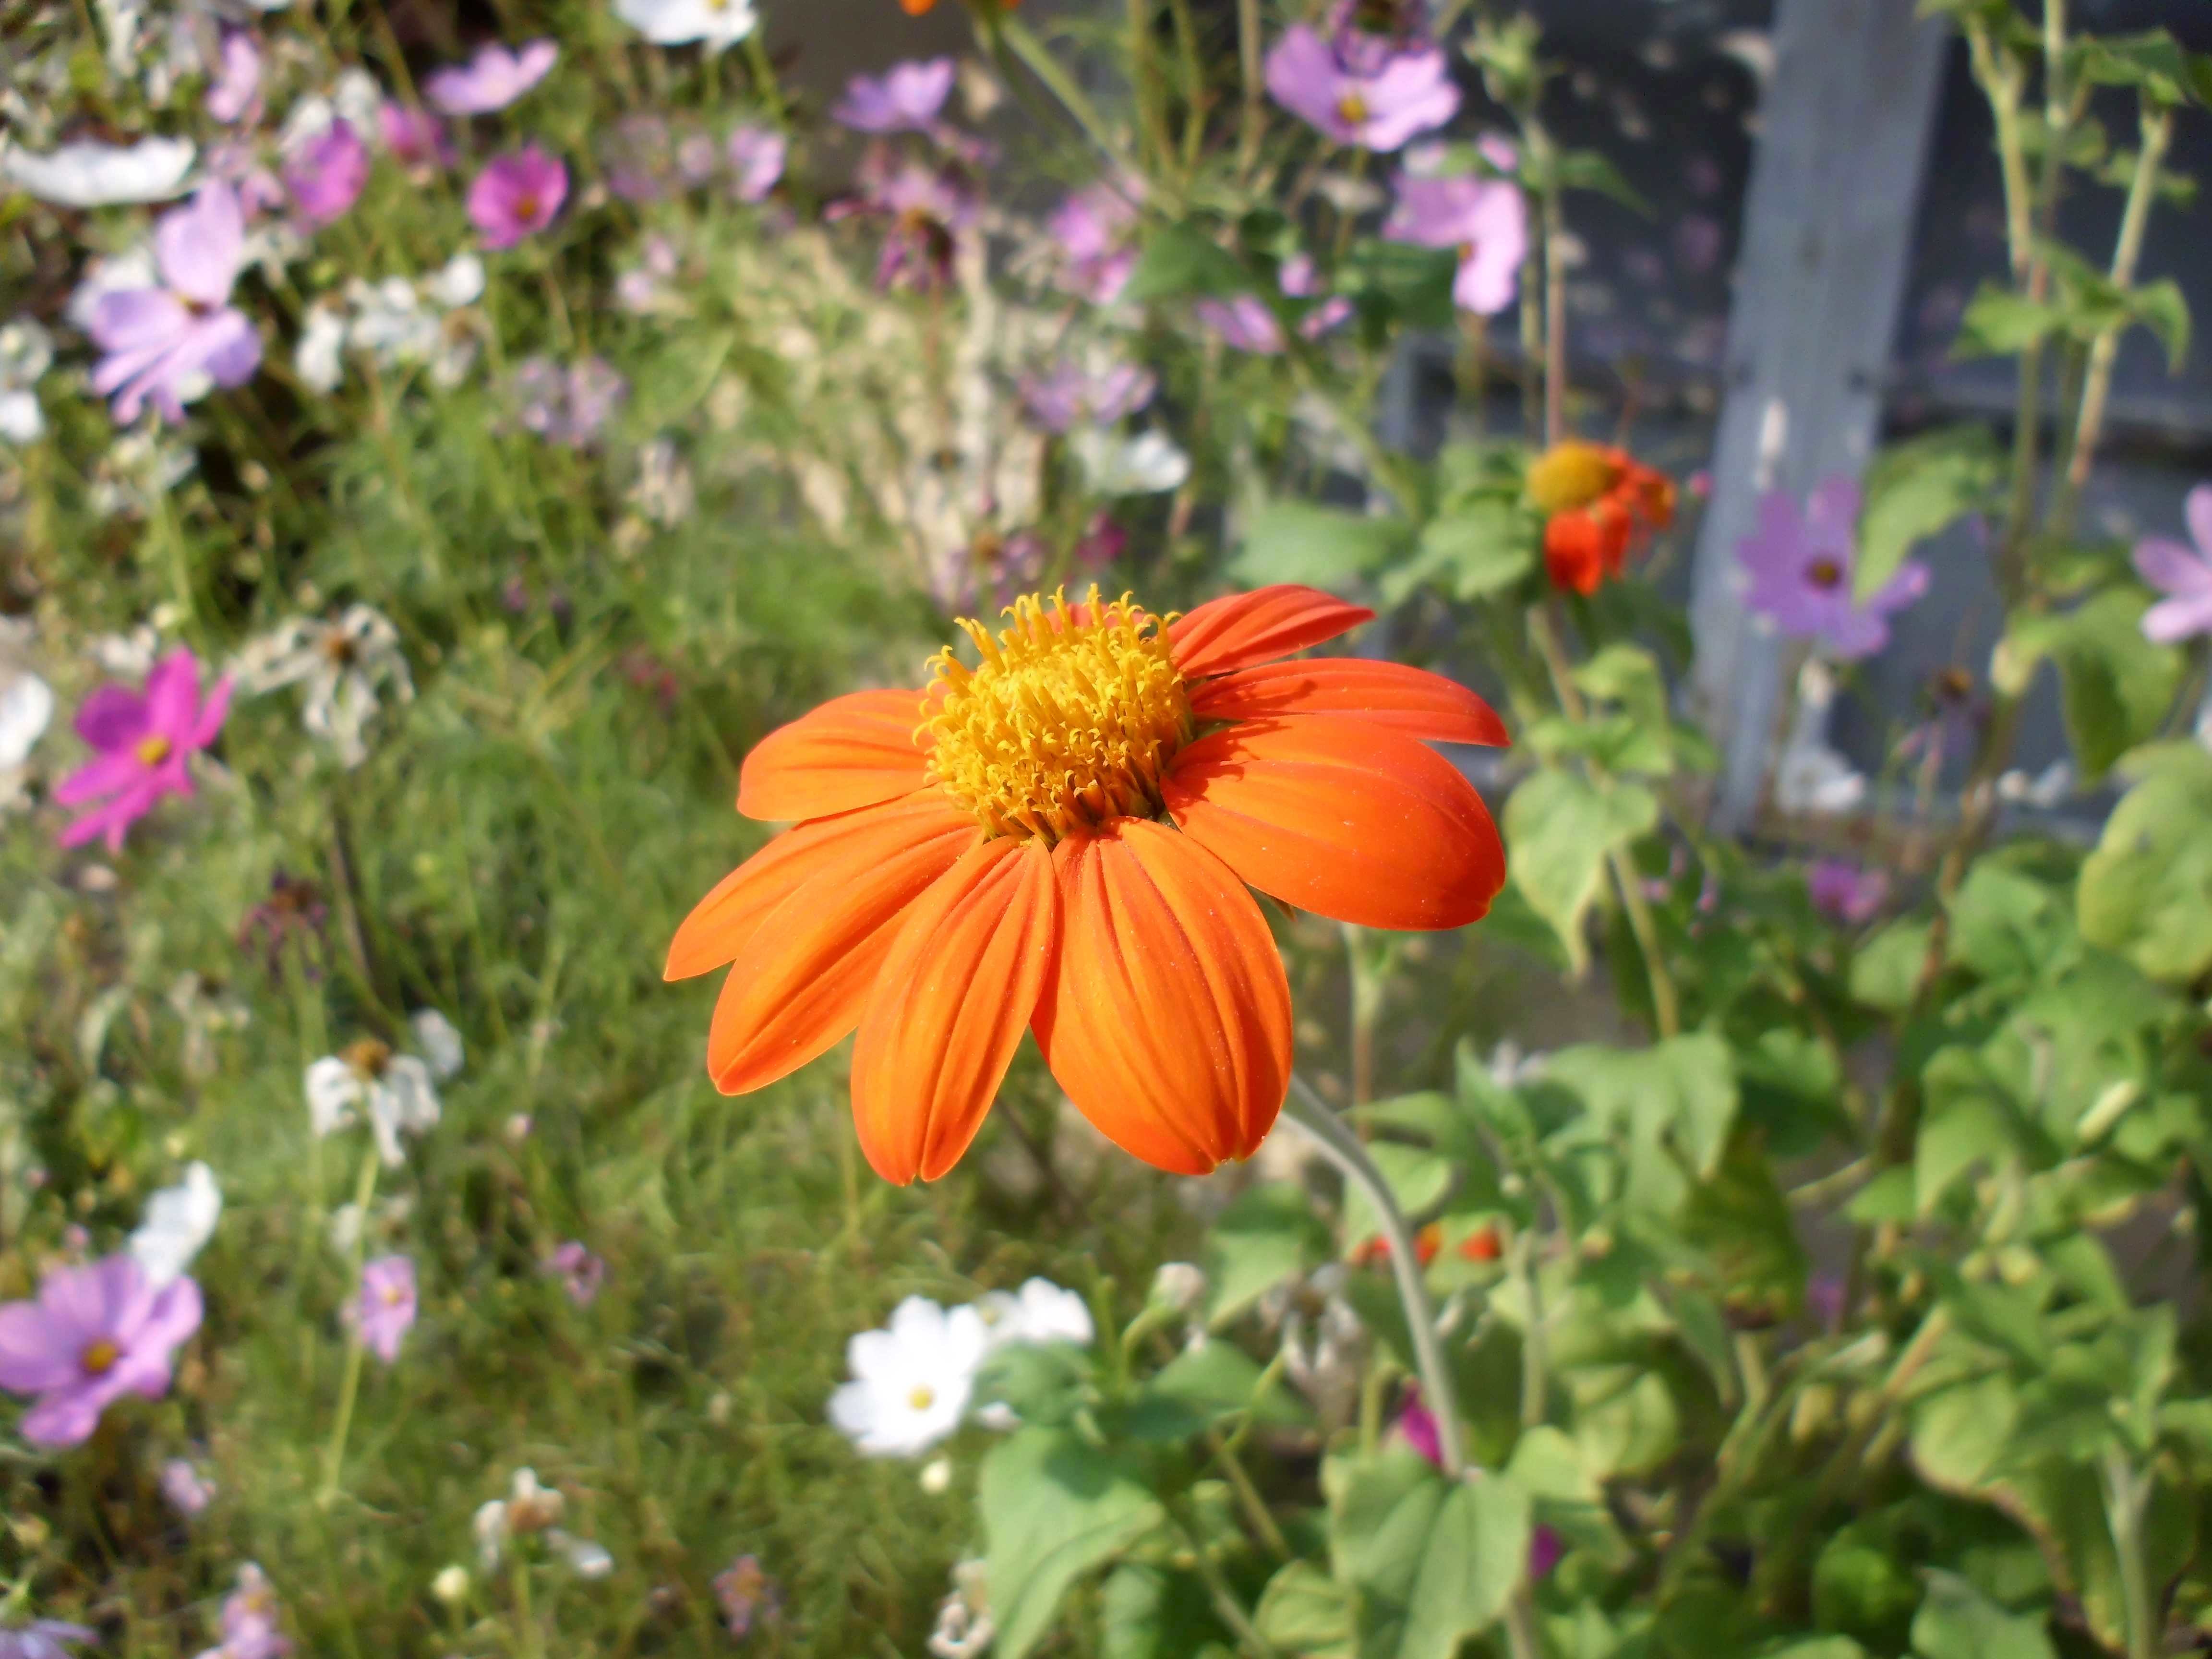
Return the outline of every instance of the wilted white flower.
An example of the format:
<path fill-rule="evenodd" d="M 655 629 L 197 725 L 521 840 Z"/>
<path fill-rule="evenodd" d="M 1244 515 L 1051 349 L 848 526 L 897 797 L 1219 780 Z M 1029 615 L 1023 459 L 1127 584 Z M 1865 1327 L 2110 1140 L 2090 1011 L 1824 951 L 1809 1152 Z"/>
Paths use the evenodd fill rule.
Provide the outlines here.
<path fill-rule="evenodd" d="M 410 1028 L 416 1044 L 436 1079 L 443 1081 L 457 1074 L 465 1064 L 465 1044 L 460 1033 L 442 1013 L 434 1009 L 422 1009 L 410 1016 Z"/>
<path fill-rule="evenodd" d="M 505 1500 L 491 1499 L 478 1507 L 471 1522 L 482 1569 L 488 1574 L 498 1567 L 508 1542 L 517 1537 L 547 1532 L 556 1527 L 565 1510 L 565 1498 L 559 1490 L 541 1486 L 532 1468 L 518 1468 L 511 1478 L 509 1496 Z"/>
<path fill-rule="evenodd" d="M 1867 780 L 1825 741 L 1828 714 L 1837 693 L 1832 672 L 1817 658 L 1808 660 L 1799 675 L 1797 707 L 1790 733 L 1777 764 L 1773 788 L 1776 805 L 1790 815 L 1829 816 L 1852 811 L 1865 799 Z"/>
<path fill-rule="evenodd" d="M 2061 758 L 2032 777 L 2021 769 L 2007 769 L 1997 780 L 1996 792 L 2001 799 L 2045 810 L 2056 807 L 2071 794 L 2075 782 L 2074 769 L 2069 762 Z"/>
<path fill-rule="evenodd" d="M 1188 455 L 1165 433 L 1154 428 L 1130 439 L 1103 429 L 1091 428 L 1076 430 L 1069 443 L 1094 492 L 1105 496 L 1164 493 L 1179 489 L 1188 478 L 1191 463 Z"/>
<path fill-rule="evenodd" d="M 914 1455 L 947 1437 L 959 1425 L 988 1340 L 983 1319 L 973 1306 L 946 1310 L 923 1297 L 908 1297 L 894 1310 L 888 1328 L 858 1334 L 848 1344 L 848 1365 L 855 1379 L 838 1388 L 830 1398 L 830 1419 L 866 1455 Z"/>
<path fill-rule="evenodd" d="M 576 1538 L 557 1528 L 547 1531 L 546 1544 L 577 1576 L 588 1581 L 595 1581 L 607 1577 L 613 1570 L 614 1561 L 611 1553 L 595 1541 Z"/>
<path fill-rule="evenodd" d="M 1349 1420 L 1356 1406 L 1366 1362 L 1366 1331 L 1344 1295 L 1349 1274 L 1341 1263 L 1328 1263 L 1304 1278 L 1279 1285 L 1262 1297 L 1258 1310 L 1264 1324 L 1280 1324 L 1285 1373 L 1313 1404 L 1326 1425 L 1340 1425 Z"/>
<path fill-rule="evenodd" d="M 149 413 L 149 425 L 127 432 L 111 443 L 98 464 L 87 499 L 98 517 L 144 516 L 157 501 L 192 472 L 198 462 L 194 450 L 152 423 L 157 417 Z"/>
<path fill-rule="evenodd" d="M 719 52 L 746 38 L 757 25 L 757 16 L 750 0 L 617 0 L 616 13 L 652 42 L 664 46 L 700 42 L 711 52 Z"/>
<path fill-rule="evenodd" d="M 1204 1271 L 1195 1264 L 1178 1261 L 1162 1264 L 1155 1272 L 1148 1299 L 1162 1306 L 1185 1313 L 1196 1308 L 1206 1294 L 1207 1283 Z"/>
<path fill-rule="evenodd" d="M 987 1330 L 987 1349 L 992 1350 L 1015 1344 L 1066 1341 L 1086 1346 L 1094 1340 L 1095 1328 L 1090 1310 L 1082 1296 L 1040 1277 L 1031 1277 L 1014 1293 L 998 1291 L 987 1293 L 975 1306 Z"/>
<path fill-rule="evenodd" d="M 30 667 L 28 660 L 33 629 L 27 621 L 0 617 L 0 806 L 5 806 L 21 789 L 21 773 L 33 749 L 49 727 L 55 706 L 54 694 L 46 681 Z"/>
<path fill-rule="evenodd" d="M 368 758 L 362 732 L 378 710 L 380 689 L 389 686 L 396 702 L 409 702 L 414 689 L 395 627 L 380 612 L 356 603 L 333 622 L 296 618 L 246 648 L 234 670 L 240 693 L 254 696 L 289 684 L 305 685 L 301 721 L 310 733 L 334 744 L 342 765 L 352 769 Z"/>
<path fill-rule="evenodd" d="M 981 1559 L 968 1559 L 957 1564 L 952 1571 L 953 1589 L 942 1601 L 927 1648 L 934 1659 L 974 1659 L 988 1651 L 995 1638 L 995 1628 L 988 1607 L 988 1565 Z"/>
<path fill-rule="evenodd" d="M 148 137 L 125 146 L 88 140 L 75 141 L 46 155 L 13 149 L 0 153 L 0 173 L 39 199 L 62 207 L 83 208 L 161 201 L 179 195 L 197 150 L 190 140 Z"/>
<path fill-rule="evenodd" d="M 352 1124 L 363 1109 L 386 1167 L 398 1168 L 404 1161 L 400 1134 L 421 1135 L 440 1121 L 441 1109 L 431 1068 L 421 1057 L 396 1054 L 386 1045 L 371 1039 L 352 1044 L 340 1054 L 318 1059 L 306 1069 L 304 1085 L 313 1131 L 319 1139 Z"/>
<path fill-rule="evenodd" d="M 165 999 L 184 1028 L 181 1059 L 185 1075 L 195 1078 L 210 1077 L 217 1067 L 214 1038 L 220 1033 L 244 1029 L 251 1021 L 250 1010 L 234 998 L 210 994 L 199 974 L 188 970 L 173 980 Z"/>
<path fill-rule="evenodd" d="M 181 1183 L 155 1191 L 146 1201 L 141 1224 L 129 1237 L 128 1248 L 153 1288 L 165 1286 L 182 1275 L 213 1234 L 222 1208 L 221 1189 L 208 1164 L 197 1160 L 188 1166 Z"/>
<path fill-rule="evenodd" d="M 691 472 L 672 438 L 657 437 L 641 447 L 638 456 L 639 475 L 628 496 L 645 519 L 664 528 L 672 527 L 690 517 L 696 505 L 696 493 Z"/>
<path fill-rule="evenodd" d="M 35 387 L 52 362 L 52 336 L 33 319 L 21 316 L 0 327 L 0 439 L 18 445 L 28 445 L 44 434 L 45 422 Z"/>
<path fill-rule="evenodd" d="M 88 644 L 88 653 L 106 673 L 118 678 L 143 678 L 161 653 L 161 629 L 150 623 L 140 623 L 126 634 L 106 634 L 94 636 Z"/>
<path fill-rule="evenodd" d="M 348 321 L 342 310 L 329 302 L 319 302 L 307 308 L 301 337 L 295 351 L 294 366 L 301 382 L 324 393 L 334 392 L 343 381 L 343 350 L 348 337 Z"/>
<path fill-rule="evenodd" d="M 953 1471 L 950 1458 L 940 1456 L 925 1465 L 918 1478 L 918 1483 L 924 1494 L 940 1497 L 951 1488 Z"/>

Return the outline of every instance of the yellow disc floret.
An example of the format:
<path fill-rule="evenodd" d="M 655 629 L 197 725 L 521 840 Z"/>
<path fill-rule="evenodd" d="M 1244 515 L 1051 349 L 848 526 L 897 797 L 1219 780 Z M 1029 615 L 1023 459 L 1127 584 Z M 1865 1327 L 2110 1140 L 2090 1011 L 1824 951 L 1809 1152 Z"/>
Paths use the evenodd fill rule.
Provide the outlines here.
<path fill-rule="evenodd" d="M 1062 595 L 1022 598 L 1003 613 L 1012 624 L 995 635 L 977 620 L 962 619 L 959 625 L 975 643 L 981 660 L 971 670 L 945 649 L 933 661 L 935 680 L 924 696 L 922 732 L 936 781 L 994 836 L 1038 838 L 1053 844 L 1075 830 L 1122 817 L 1154 817 L 1161 811 L 1160 781 L 1166 764 L 1191 735 L 1191 716 L 1182 677 L 1172 660 L 1164 618 L 1145 613 L 1128 599 L 1103 603 L 1094 585 L 1086 599 L 1071 609 Z"/>
<path fill-rule="evenodd" d="M 1527 475 L 1527 492 L 1536 507 L 1547 515 L 1587 506 L 1613 489 L 1621 472 L 1620 453 L 1590 442 L 1570 440 L 1555 444 L 1529 465 Z"/>

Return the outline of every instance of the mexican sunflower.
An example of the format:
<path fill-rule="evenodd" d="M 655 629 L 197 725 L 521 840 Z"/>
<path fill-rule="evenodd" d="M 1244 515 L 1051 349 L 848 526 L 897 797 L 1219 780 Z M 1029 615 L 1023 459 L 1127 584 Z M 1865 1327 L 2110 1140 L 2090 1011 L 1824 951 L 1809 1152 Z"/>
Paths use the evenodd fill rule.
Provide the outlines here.
<path fill-rule="evenodd" d="M 1545 516 L 1544 551 L 1547 575 L 1555 587 L 1589 595 L 1605 580 L 1619 578 L 1630 547 L 1673 523 L 1676 491 L 1671 480 L 1616 447 L 1571 440 L 1554 445 L 1529 465 L 1527 487 L 1530 499 Z"/>
<path fill-rule="evenodd" d="M 744 761 L 737 807 L 752 818 L 798 822 L 716 886 L 678 930 L 665 967 L 673 980 L 731 965 L 708 1038 L 709 1074 L 725 1094 L 754 1091 L 806 1064 L 857 1028 L 850 1093 L 861 1147 L 879 1175 L 899 1184 L 945 1175 L 972 1141 L 1026 1026 L 1068 1097 L 1109 1140 L 1161 1169 L 1195 1175 L 1255 1152 L 1277 1116 L 1291 1076 L 1292 1020 L 1286 979 L 1268 927 L 1246 884 L 1286 903 L 1358 925 L 1398 930 L 1456 928 L 1484 916 L 1506 874 L 1502 844 L 1478 792 L 1429 742 L 1504 744 L 1504 726 L 1480 697 L 1435 674 L 1364 659 L 1280 659 L 1369 620 L 1373 613 L 1310 588 L 1284 585 L 1212 601 L 1182 617 L 1151 615 L 1129 601 L 1019 599 L 1002 632 L 962 622 L 981 659 L 974 668 L 942 651 L 926 690 L 864 690 L 836 698 L 765 738 Z"/>
<path fill-rule="evenodd" d="M 899 0 L 900 6 L 908 15 L 916 16 L 926 15 L 934 9 L 939 0 Z M 999 9 L 1007 10 L 1015 9 L 1020 0 L 998 0 Z"/>

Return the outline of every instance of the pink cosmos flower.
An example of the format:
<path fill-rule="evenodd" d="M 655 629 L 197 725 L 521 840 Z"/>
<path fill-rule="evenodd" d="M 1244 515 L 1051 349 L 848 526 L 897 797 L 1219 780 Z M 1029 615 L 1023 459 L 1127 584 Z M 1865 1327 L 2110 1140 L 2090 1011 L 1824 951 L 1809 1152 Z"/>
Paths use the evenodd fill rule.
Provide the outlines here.
<path fill-rule="evenodd" d="M 566 166 L 534 143 L 490 161 L 471 185 L 467 199 L 468 216 L 481 233 L 484 247 L 495 250 L 510 247 L 550 224 L 565 200 L 568 181 Z"/>
<path fill-rule="evenodd" d="M 396 1360 L 404 1339 L 416 1321 L 418 1304 L 416 1274 L 410 1258 L 392 1254 L 364 1263 L 355 1317 L 365 1346 L 387 1365 Z"/>
<path fill-rule="evenodd" d="M 1314 299 L 1322 295 L 1322 281 L 1316 261 L 1308 254 L 1300 252 L 1284 262 L 1279 274 L 1279 285 L 1284 294 L 1295 299 Z M 1349 297 L 1335 295 L 1323 299 L 1298 321 L 1298 330 L 1303 337 L 1312 341 L 1336 329 L 1351 318 L 1353 308 Z"/>
<path fill-rule="evenodd" d="M 1437 1420 L 1417 1395 L 1402 1409 L 1397 1422 L 1398 1430 L 1412 1449 L 1431 1464 L 1442 1468 L 1441 1445 Z M 1564 1539 L 1551 1527 L 1539 1523 L 1532 1531 L 1527 1569 L 1531 1580 L 1540 1580 L 1551 1574 L 1564 1553 Z"/>
<path fill-rule="evenodd" d="M 1462 99 L 1442 50 L 1431 46 L 1382 56 L 1372 61 L 1347 61 L 1316 29 L 1302 24 L 1290 28 L 1267 57 L 1266 79 L 1268 93 L 1279 103 L 1336 143 L 1383 153 L 1397 150 L 1418 133 L 1446 125 L 1458 111 Z"/>
<path fill-rule="evenodd" d="M 287 185 L 301 217 L 318 229 L 336 222 L 350 210 L 366 185 L 371 165 L 368 149 L 349 122 L 336 118 L 325 131 L 303 146 L 284 170 Z"/>
<path fill-rule="evenodd" d="M 385 146 L 394 159 L 412 173 L 453 164 L 454 148 L 443 124 L 431 112 L 388 100 L 378 110 L 379 133 Z"/>
<path fill-rule="evenodd" d="M 1021 389 L 1024 404 L 1037 425 L 1048 431 L 1062 434 L 1079 423 L 1109 427 L 1147 405 L 1157 391 L 1158 379 L 1150 370 L 1128 363 L 1115 363 L 1093 374 L 1081 364 L 1063 360 L 1048 374 L 1024 378 Z"/>
<path fill-rule="evenodd" d="M 68 1646 L 96 1641 L 96 1632 L 89 1628 L 58 1620 L 34 1620 L 23 1626 L 0 1626 L 0 1659 L 72 1659 Z"/>
<path fill-rule="evenodd" d="M 537 39 L 512 52 L 495 43 L 482 46 L 466 65 L 437 70 L 425 78 L 422 89 L 430 104 L 446 114 L 465 116 L 494 112 L 514 102 L 552 70 L 560 53 L 556 44 L 550 39 Z"/>
<path fill-rule="evenodd" d="M 1057 276 L 1060 287 L 1095 304 L 1109 305 L 1124 291 L 1139 258 L 1134 240 L 1140 184 L 1119 186 L 1110 181 L 1094 184 L 1068 196 L 1047 220 L 1048 233 L 1057 241 L 1066 260 Z"/>
<path fill-rule="evenodd" d="M 545 1272 L 561 1277 L 565 1292 L 575 1307 L 588 1307 L 600 1291 L 607 1270 L 605 1261 L 580 1242 L 570 1240 L 559 1246 L 545 1263 Z"/>
<path fill-rule="evenodd" d="M 227 304 L 243 259 L 243 215 L 237 194 L 227 182 L 204 185 L 192 202 L 162 216 L 153 234 L 156 264 L 164 286 L 109 293 L 98 301 L 88 331 L 106 355 L 94 368 L 90 382 L 96 393 L 113 396 L 112 414 L 118 423 L 133 422 L 149 399 L 167 421 L 182 421 L 182 404 L 197 399 L 211 386 L 236 386 L 250 378 L 261 360 L 261 339 L 246 316 Z"/>
<path fill-rule="evenodd" d="M 1519 187 L 1509 179 L 1474 176 L 1417 176 L 1410 172 L 1398 181 L 1396 203 L 1382 229 L 1386 237 L 1425 246 L 1455 248 L 1461 258 L 1453 295 L 1459 307 L 1480 315 L 1496 315 L 1514 301 L 1519 271 L 1528 249 L 1526 204 Z M 1503 168 L 1513 166 L 1511 148 L 1501 145 Z"/>
<path fill-rule="evenodd" d="M 181 1458 L 172 1458 L 164 1464 L 159 1478 L 159 1486 L 166 1500 L 180 1515 L 189 1519 L 206 1511 L 215 1496 L 215 1486 L 204 1478 L 190 1461 Z"/>
<path fill-rule="evenodd" d="M 37 1397 L 18 1425 L 24 1438 L 39 1446 L 73 1446 L 88 1438 L 106 1407 L 127 1393 L 159 1399 L 169 1387 L 173 1352 L 198 1328 L 203 1303 L 197 1282 L 182 1276 L 156 1292 L 135 1258 L 125 1252 L 83 1267 L 55 1267 L 43 1279 L 37 1300 L 0 1304 L 0 1389 Z"/>
<path fill-rule="evenodd" d="M 280 1629 L 281 1607 L 258 1565 L 248 1563 L 240 1570 L 237 1589 L 225 1599 L 220 1615 L 221 1642 L 217 1646 L 203 1651 L 196 1659 L 283 1659 L 292 1652 L 292 1644 Z"/>
<path fill-rule="evenodd" d="M 1888 896 L 1890 885 L 1887 872 L 1880 869 L 1864 870 L 1842 859 L 1822 859 L 1809 866 L 1806 877 L 1808 893 L 1814 908 L 1838 922 L 1854 927 L 1863 924 L 1877 915 Z"/>
<path fill-rule="evenodd" d="M 2145 612 L 2141 630 L 2152 641 L 2168 644 L 2212 631 L 2212 483 L 2194 487 L 2185 500 L 2185 514 L 2194 548 L 2167 538 L 2148 538 L 2137 544 L 2132 558 L 2136 568 L 2145 581 L 2168 596 Z"/>
<path fill-rule="evenodd" d="M 897 63 L 879 78 L 859 75 L 849 81 L 844 95 L 830 110 L 832 119 L 856 131 L 877 134 L 930 131 L 938 120 L 955 81 L 955 64 L 948 56 L 933 59 Z"/>
<path fill-rule="evenodd" d="M 857 201 L 832 210 L 833 218 L 863 212 L 883 215 L 890 222 L 878 262 L 876 283 L 881 288 L 907 287 L 924 290 L 948 283 L 960 236 L 975 224 L 981 211 L 975 194 L 957 171 L 877 154 L 865 159 L 858 174 L 862 192 Z"/>
<path fill-rule="evenodd" d="M 1748 578 L 1744 603 L 1787 637 L 1817 641 L 1831 655 L 1845 661 L 1864 658 L 1881 651 L 1890 639 L 1887 617 L 1911 605 L 1926 592 L 1929 578 L 1925 565 L 1908 560 L 1888 583 L 1861 605 L 1852 595 L 1861 495 L 1855 480 L 1836 474 L 1817 484 L 1802 512 L 1788 492 L 1770 490 L 1759 501 L 1757 529 L 1737 544 L 1737 561 Z"/>
<path fill-rule="evenodd" d="M 1256 355 L 1278 356 L 1285 349 L 1280 325 L 1273 310 L 1257 295 L 1239 294 L 1227 300 L 1203 299 L 1193 302 L 1194 314 L 1234 349 Z"/>
<path fill-rule="evenodd" d="M 204 100 L 207 112 L 215 120 L 228 125 L 258 114 L 259 82 L 262 65 L 261 52 L 253 35 L 243 30 L 226 30 L 219 46 L 217 70 Z"/>
<path fill-rule="evenodd" d="M 57 786 L 53 799 L 71 808 L 97 800 L 104 803 L 75 820 L 60 834 L 60 845 L 72 848 L 103 836 L 111 854 L 120 851 L 130 826 L 149 812 L 163 794 L 191 795 L 189 757 L 210 744 L 223 724 L 233 689 L 229 677 L 220 678 L 204 702 L 200 697 L 200 664 L 188 649 L 179 649 L 158 663 L 149 675 L 143 696 L 116 685 L 103 686 L 88 697 L 76 715 L 74 727 L 99 756 Z"/>
<path fill-rule="evenodd" d="M 754 204 L 765 200 L 783 176 L 787 161 L 788 141 L 784 133 L 768 128 L 747 125 L 734 129 L 726 138 L 726 153 L 733 177 L 733 191 L 740 201 Z"/>

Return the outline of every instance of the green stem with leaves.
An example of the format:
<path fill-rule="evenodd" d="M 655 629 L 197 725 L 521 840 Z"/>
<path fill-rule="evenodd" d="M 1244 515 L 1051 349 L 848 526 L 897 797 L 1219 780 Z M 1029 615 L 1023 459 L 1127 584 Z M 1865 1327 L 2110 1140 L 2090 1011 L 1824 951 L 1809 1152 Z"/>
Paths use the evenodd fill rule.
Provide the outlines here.
<path fill-rule="evenodd" d="M 357 1316 L 349 1326 L 343 1374 L 331 1437 L 325 1453 L 323 1480 L 318 1493 L 318 1504 L 327 1506 L 335 1500 L 340 1489 L 344 1455 L 364 1363 L 365 1344 Z M 352 1200 L 358 1227 L 349 1255 L 349 1285 L 357 1304 L 368 1224 L 368 1206 L 373 1198 L 381 1159 L 373 1138 L 365 1152 Z"/>
<path fill-rule="evenodd" d="M 1365 1198 L 1377 1218 L 1407 1323 L 1425 1402 L 1437 1423 L 1440 1466 L 1449 1479 L 1461 1479 L 1468 1466 L 1455 1389 L 1436 1331 L 1436 1316 L 1426 1290 L 1414 1238 L 1387 1183 L 1360 1141 L 1303 1079 L 1293 1073 L 1283 1114 L 1312 1137 L 1323 1154 Z"/>

